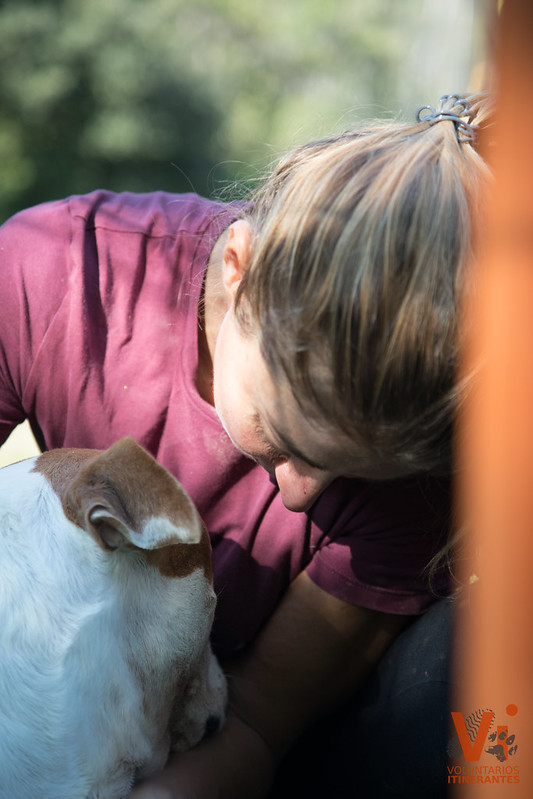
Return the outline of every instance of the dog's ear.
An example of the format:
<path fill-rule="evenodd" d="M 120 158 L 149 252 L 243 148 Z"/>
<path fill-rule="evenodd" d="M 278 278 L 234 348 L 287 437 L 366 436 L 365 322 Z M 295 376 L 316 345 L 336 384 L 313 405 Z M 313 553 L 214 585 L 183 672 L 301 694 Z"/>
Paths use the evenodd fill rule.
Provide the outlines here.
<path fill-rule="evenodd" d="M 68 519 L 89 532 L 96 542 L 107 550 L 114 550 L 128 542 L 139 549 L 154 550 L 173 544 L 196 544 L 203 540 L 205 534 L 201 520 L 189 496 L 181 484 L 147 452 L 131 438 L 125 438 L 115 443 L 107 450 L 95 453 L 76 464 L 72 474 L 58 486 L 62 503 Z"/>
<path fill-rule="evenodd" d="M 85 520 L 86 528 L 96 538 L 100 540 L 106 549 L 111 550 L 117 549 L 124 542 L 132 539 L 132 532 L 125 521 L 117 510 L 110 507 L 108 503 L 104 504 L 96 501 L 89 503 L 85 510 Z"/>

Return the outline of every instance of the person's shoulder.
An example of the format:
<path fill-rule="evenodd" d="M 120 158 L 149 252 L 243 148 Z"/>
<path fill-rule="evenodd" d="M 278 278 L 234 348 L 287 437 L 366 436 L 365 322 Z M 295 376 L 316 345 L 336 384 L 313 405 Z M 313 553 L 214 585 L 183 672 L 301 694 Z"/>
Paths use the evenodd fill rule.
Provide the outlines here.
<path fill-rule="evenodd" d="M 430 586 L 428 565 L 447 542 L 453 520 L 452 487 L 450 479 L 421 475 L 396 480 L 377 482 L 340 478 L 331 485 L 314 506 L 312 520 L 320 535 L 313 558 L 306 570 L 310 578 L 324 590 L 350 603 L 389 613 L 414 614 L 422 612 L 434 599 L 432 588 L 445 594 L 448 589 L 448 572 L 440 571 Z"/>
<path fill-rule="evenodd" d="M 181 230 L 200 234 L 213 227 L 221 230 L 242 213 L 244 204 L 239 202 L 227 203 L 206 198 L 194 193 L 177 194 L 160 191 L 144 193 L 124 192 L 116 193 L 102 188 L 89 193 L 41 203 L 22 210 L 12 216 L 0 227 L 0 248 L 8 250 L 12 242 L 18 246 L 22 243 L 33 250 L 44 238 L 49 244 L 62 242 L 70 237 L 72 229 L 81 227 L 85 230 L 106 230 L 118 233 L 139 233 L 153 238 L 177 235 Z"/>
<path fill-rule="evenodd" d="M 120 232 L 142 233 L 152 238 L 174 236 L 180 231 L 201 232 L 220 217 L 235 216 L 238 209 L 235 205 L 208 199 L 193 193 L 177 194 L 160 191 L 145 193 L 122 192 L 116 193 L 104 190 L 98 190 L 86 195 L 76 196 L 68 198 L 68 207 L 71 217 L 82 220 L 86 228 L 104 229 Z"/>

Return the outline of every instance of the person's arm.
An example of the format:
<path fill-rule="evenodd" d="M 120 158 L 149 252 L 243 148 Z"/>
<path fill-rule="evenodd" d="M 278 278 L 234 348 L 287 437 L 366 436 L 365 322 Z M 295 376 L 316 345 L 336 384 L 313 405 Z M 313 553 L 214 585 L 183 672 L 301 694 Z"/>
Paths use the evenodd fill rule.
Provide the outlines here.
<path fill-rule="evenodd" d="M 247 655 L 227 668 L 230 691 L 230 704 L 226 726 L 218 735 L 205 741 L 192 751 L 171 757 L 165 769 L 137 786 L 131 795 L 138 799 L 259 799 L 267 793 L 276 768 L 285 752 L 305 728 L 349 697 L 380 658 L 395 636 L 407 622 L 407 617 L 382 613 L 351 605 L 326 593 L 302 573 L 291 585 L 286 595 Z"/>

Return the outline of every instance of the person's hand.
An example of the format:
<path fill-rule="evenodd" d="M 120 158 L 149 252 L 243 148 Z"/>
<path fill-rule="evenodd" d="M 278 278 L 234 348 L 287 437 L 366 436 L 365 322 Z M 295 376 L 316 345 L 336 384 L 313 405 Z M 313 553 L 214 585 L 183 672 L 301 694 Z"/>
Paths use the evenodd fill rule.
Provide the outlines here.
<path fill-rule="evenodd" d="M 163 770 L 140 781 L 130 795 L 131 799 L 241 799 L 262 799 L 268 790 L 272 777 L 273 769 L 271 756 L 263 740 L 229 711 L 224 728 L 217 734 L 206 740 L 190 751 L 171 755 Z"/>
<path fill-rule="evenodd" d="M 167 764 L 163 770 L 140 781 L 134 788 L 130 795 L 131 799 L 217 799 L 219 794 L 214 769 L 209 767 L 209 746 L 206 751 L 202 748 L 177 755 L 171 755 Z"/>
<path fill-rule="evenodd" d="M 171 789 L 162 785 L 152 784 L 139 785 L 130 795 L 136 799 L 173 799 L 174 794 L 173 794 Z"/>

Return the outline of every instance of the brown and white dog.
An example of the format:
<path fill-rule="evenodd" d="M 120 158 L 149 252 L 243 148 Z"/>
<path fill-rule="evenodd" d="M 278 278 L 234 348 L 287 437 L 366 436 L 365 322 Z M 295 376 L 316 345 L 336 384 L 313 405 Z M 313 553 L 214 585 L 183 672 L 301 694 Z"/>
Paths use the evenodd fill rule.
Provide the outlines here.
<path fill-rule="evenodd" d="M 208 642 L 216 602 L 211 579 L 211 552 L 208 536 L 184 487 L 129 437 L 103 451 L 72 449 L 54 450 L 0 470 L 0 799 L 115 799 L 128 795 L 134 779 L 162 767 L 171 748 L 178 751 L 191 747 L 224 722 L 227 685 Z"/>

